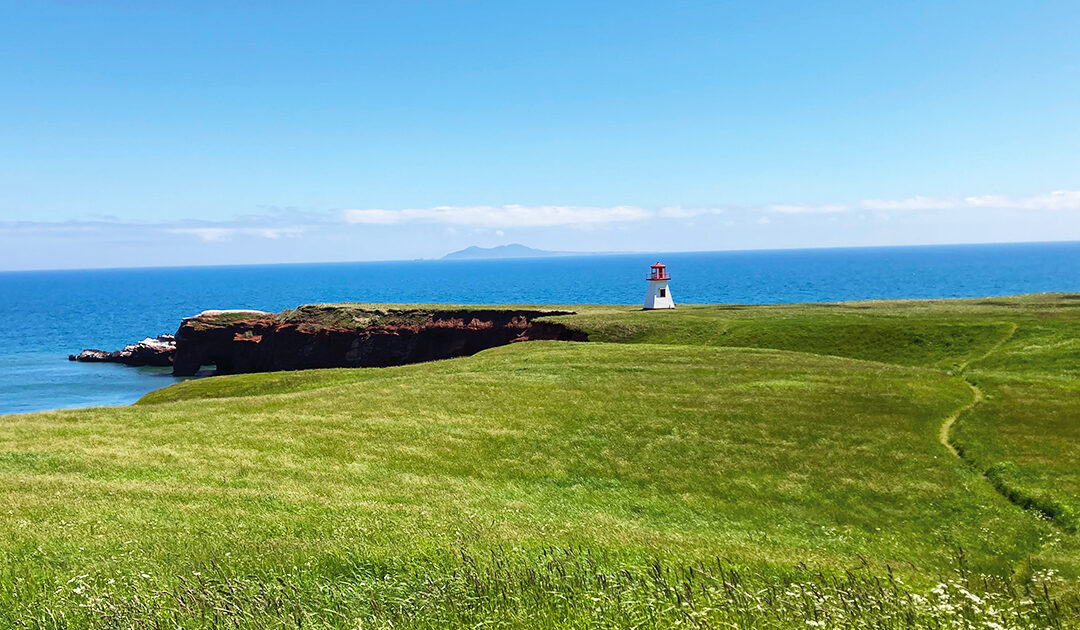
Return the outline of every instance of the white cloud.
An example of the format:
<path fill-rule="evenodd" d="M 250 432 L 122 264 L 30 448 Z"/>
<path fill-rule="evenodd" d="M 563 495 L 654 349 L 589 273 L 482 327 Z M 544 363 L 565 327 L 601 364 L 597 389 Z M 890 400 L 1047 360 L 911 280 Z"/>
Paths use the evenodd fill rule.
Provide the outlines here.
<path fill-rule="evenodd" d="M 376 209 L 351 209 L 342 211 L 344 220 L 354 224 L 392 225 L 410 223 L 437 223 L 498 228 L 513 227 L 546 227 L 562 225 L 581 225 L 641 221 L 652 217 L 653 213 L 640 207 L 628 206 L 599 207 L 577 206 L 538 206 L 504 205 L 500 206 L 439 206 L 430 208 L 394 210 Z"/>
<path fill-rule="evenodd" d="M 1080 209 L 1080 190 L 1058 190 L 1047 194 L 1037 195 L 1023 200 L 1023 207 L 1030 209 L 1063 210 L 1071 210 Z"/>
<path fill-rule="evenodd" d="M 838 204 L 822 204 L 818 205 L 802 204 L 774 204 L 766 207 L 767 211 L 788 214 L 805 214 L 834 213 L 843 212 L 849 209 L 846 205 Z"/>
<path fill-rule="evenodd" d="M 1058 190 L 1049 193 L 1023 197 L 1012 197 L 994 194 L 960 197 L 915 196 L 902 199 L 865 199 L 854 205 L 838 204 L 807 204 L 795 203 L 766 205 L 763 209 L 768 212 L 790 214 L 840 213 L 855 209 L 882 211 L 910 211 L 990 208 L 997 209 L 1048 210 L 1069 210 L 1080 209 L 1080 190 Z"/>
<path fill-rule="evenodd" d="M 693 230 L 688 221 L 699 216 L 723 214 L 738 221 L 786 215 L 828 215 L 832 221 L 846 213 L 861 221 L 867 216 L 882 218 L 891 212 L 1006 210 L 1040 212 L 1080 212 L 1080 190 L 1062 189 L 1028 196 L 989 194 L 960 197 L 915 196 L 899 199 L 873 198 L 854 203 L 780 203 L 769 205 L 722 208 L 718 206 L 672 206 L 648 208 L 637 206 L 537 206 L 515 205 L 487 206 L 442 206 L 396 210 L 380 209 L 354 209 L 331 212 L 302 211 L 288 208 L 267 208 L 264 214 L 245 215 L 219 221 L 187 220 L 153 223 L 127 222 L 102 219 L 57 221 L 0 221 L 0 234 L 52 235 L 62 239 L 97 238 L 127 239 L 158 238 L 163 234 L 196 239 L 204 243 L 223 243 L 243 238 L 274 240 L 344 234 L 348 224 L 355 225 L 358 231 L 370 225 L 404 226 L 419 224 L 437 224 L 445 234 L 456 235 L 472 233 L 492 234 L 516 228 L 570 227 L 576 229 L 632 229 L 649 220 L 679 220 L 683 230 Z"/>
<path fill-rule="evenodd" d="M 67 221 L 57 222 L 13 221 L 11 222 L 0 222 L 0 232 L 39 233 L 59 234 L 68 233 L 77 235 L 92 232 L 99 232 L 113 224 L 99 221 L 89 222 Z"/>
<path fill-rule="evenodd" d="M 251 236 L 274 240 L 282 238 L 299 238 L 306 229 L 302 227 L 277 227 L 255 228 L 219 227 L 196 227 L 194 228 L 171 228 L 166 231 L 175 234 L 196 236 L 201 241 L 210 243 L 217 242 L 226 242 L 237 236 Z"/>
<path fill-rule="evenodd" d="M 1031 210 L 1073 210 L 1080 209 L 1080 190 L 1057 190 L 1049 193 L 1017 198 L 1000 195 L 984 195 L 959 198 L 917 196 L 899 200 L 868 199 L 859 203 L 863 208 L 874 210 L 940 210 L 974 208 L 1012 209 Z"/>
<path fill-rule="evenodd" d="M 947 209 L 961 207 L 987 207 L 992 208 L 1013 207 L 1016 203 L 1001 195 L 983 195 L 981 196 L 970 196 L 958 201 L 945 200 L 941 200 L 941 208 Z"/>
<path fill-rule="evenodd" d="M 725 213 L 725 209 L 713 207 L 693 207 L 673 206 L 660 208 L 656 210 L 633 206 L 596 207 L 592 206 L 541 206 L 504 205 L 500 206 L 443 206 L 395 210 L 379 209 L 349 209 L 341 212 L 345 221 L 352 224 L 393 225 L 413 223 L 433 223 L 494 228 L 516 227 L 593 226 L 609 223 L 625 223 L 642 221 L 654 218 L 680 219 Z"/>
<path fill-rule="evenodd" d="M 168 230 L 170 233 L 184 235 L 194 235 L 204 242 L 224 242 L 230 240 L 236 231 L 234 228 L 178 228 Z"/>
<path fill-rule="evenodd" d="M 291 238 L 300 238 L 307 228 L 300 226 L 291 226 L 289 227 L 265 228 L 254 230 L 241 230 L 245 233 L 253 233 L 264 238 L 270 239 Z"/>
<path fill-rule="evenodd" d="M 899 200 L 889 200 L 873 199 L 863 200 L 860 204 L 863 208 L 874 210 L 925 210 L 948 209 L 960 207 L 959 200 L 921 196 L 917 196 Z"/>
<path fill-rule="evenodd" d="M 708 207 L 693 207 L 674 206 L 661 208 L 657 214 L 660 218 L 680 219 L 691 218 L 703 215 L 709 215 L 722 214 L 726 211 L 722 208 Z"/>

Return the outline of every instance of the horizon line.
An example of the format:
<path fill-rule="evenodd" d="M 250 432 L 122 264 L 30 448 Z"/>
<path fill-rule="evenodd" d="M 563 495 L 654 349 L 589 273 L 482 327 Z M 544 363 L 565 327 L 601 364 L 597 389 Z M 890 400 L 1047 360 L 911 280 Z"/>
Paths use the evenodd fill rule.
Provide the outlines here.
<path fill-rule="evenodd" d="M 250 267 L 323 265 L 426 262 L 437 262 L 450 264 L 472 262 L 518 260 L 540 260 L 554 258 L 572 258 L 583 257 L 652 255 L 760 252 L 811 251 L 869 249 L 888 249 L 998 245 L 1080 244 L 1078 239 L 1059 240 L 954 242 L 950 243 L 921 243 L 878 245 L 852 245 L 805 247 L 771 247 L 735 249 L 612 252 L 594 251 L 590 252 L 556 251 L 550 256 L 478 258 L 469 259 L 419 258 L 305 261 L 301 262 L 266 262 L 176 265 L 141 265 L 102 267 L 52 267 L 28 269 L 0 269 L 0 274 L 95 271 L 126 271 L 147 270 L 237 268 Z M 487 249 L 520 243 L 508 243 L 482 248 Z M 475 244 L 468 247 L 480 247 Z"/>

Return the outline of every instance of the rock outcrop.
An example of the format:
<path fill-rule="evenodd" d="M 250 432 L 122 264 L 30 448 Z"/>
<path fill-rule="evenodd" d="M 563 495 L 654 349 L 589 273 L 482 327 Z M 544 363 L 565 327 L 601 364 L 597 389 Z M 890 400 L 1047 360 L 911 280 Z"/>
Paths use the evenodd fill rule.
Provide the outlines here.
<path fill-rule="evenodd" d="M 204 366 L 214 365 L 218 374 L 226 374 L 338 367 L 382 367 L 471 355 L 481 350 L 514 342 L 537 339 L 587 341 L 586 334 L 558 323 L 535 320 L 544 316 L 570 314 L 565 312 L 513 309 L 417 309 L 383 310 L 350 305 L 316 305 L 274 315 L 256 312 L 208 312 L 184 319 L 176 335 L 176 350 L 173 360 L 173 374 L 179 376 L 192 376 Z"/>
<path fill-rule="evenodd" d="M 104 362 L 117 363 L 137 367 L 144 366 L 167 367 L 172 365 L 174 354 L 176 350 L 176 341 L 174 335 L 161 335 L 155 338 L 147 338 L 137 343 L 126 346 L 121 350 L 110 352 L 94 349 L 86 349 L 75 355 L 69 355 L 68 359 L 72 361 L 87 362 Z"/>

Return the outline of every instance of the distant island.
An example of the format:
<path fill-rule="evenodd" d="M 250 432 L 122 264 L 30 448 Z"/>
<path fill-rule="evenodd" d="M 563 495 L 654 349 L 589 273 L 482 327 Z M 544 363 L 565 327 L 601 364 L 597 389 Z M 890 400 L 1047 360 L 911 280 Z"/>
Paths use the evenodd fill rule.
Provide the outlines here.
<path fill-rule="evenodd" d="M 521 244 L 511 244 L 487 248 L 472 246 L 458 251 L 452 252 L 442 257 L 443 260 L 486 259 L 543 257 L 577 255 L 588 255 L 588 252 L 569 252 L 551 251 L 532 248 Z"/>

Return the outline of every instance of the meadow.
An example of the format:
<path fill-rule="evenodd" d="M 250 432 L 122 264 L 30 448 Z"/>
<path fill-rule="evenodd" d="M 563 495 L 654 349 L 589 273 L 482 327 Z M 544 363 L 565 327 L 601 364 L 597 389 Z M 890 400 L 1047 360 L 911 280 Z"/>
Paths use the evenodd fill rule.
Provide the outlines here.
<path fill-rule="evenodd" d="M 393 368 L 248 374 L 191 381 L 149 394 L 135 406 L 0 416 L 0 625 L 39 628 L 316 628 L 869 627 L 1080 627 L 1080 540 L 1076 534 L 1080 473 L 1080 295 L 1040 295 L 1009 298 L 767 306 L 711 305 L 648 313 L 634 307 L 570 306 L 577 313 L 552 318 L 589 333 L 590 343 L 528 342 L 488 350 L 471 357 Z"/>

